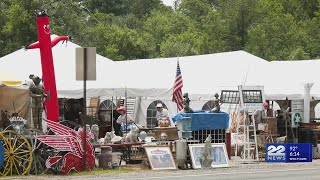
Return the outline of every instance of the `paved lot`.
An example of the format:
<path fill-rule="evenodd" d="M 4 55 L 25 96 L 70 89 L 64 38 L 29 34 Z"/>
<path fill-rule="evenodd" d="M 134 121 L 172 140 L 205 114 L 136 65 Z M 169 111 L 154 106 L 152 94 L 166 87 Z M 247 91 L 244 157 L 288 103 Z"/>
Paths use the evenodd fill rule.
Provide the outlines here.
<path fill-rule="evenodd" d="M 0 179 L 11 179 L 9 180 L 17 179 L 48 180 L 46 179 L 63 180 L 68 180 L 66 179 L 75 180 L 85 179 L 96 180 L 103 180 L 108 179 L 117 180 L 121 180 L 156 179 L 162 180 L 163 179 L 170 180 L 168 179 L 179 180 L 207 180 L 211 179 L 226 180 L 242 180 L 248 179 L 253 180 L 257 179 L 262 180 L 260 179 L 284 180 L 288 179 L 293 180 L 303 179 L 314 180 L 320 180 L 320 160 L 315 160 L 310 163 L 270 163 L 262 162 L 255 164 L 246 164 L 238 163 L 234 160 L 230 160 L 230 168 L 223 168 L 203 170 L 188 170 L 154 171 L 147 169 L 138 170 L 134 172 L 126 173 L 112 173 L 95 175 L 75 176 L 56 176 L 50 175 L 34 176 L 12 177 L 6 177 Z M 138 167 L 132 167 L 136 169 Z"/>
<path fill-rule="evenodd" d="M 244 180 L 248 179 L 253 180 L 261 180 L 266 179 L 271 180 L 269 179 L 276 180 L 298 180 L 305 179 L 306 177 L 310 180 L 319 180 L 320 178 L 320 169 L 316 168 L 317 169 L 288 169 L 278 170 L 266 171 L 240 172 L 218 173 L 212 172 L 212 173 L 193 175 L 186 175 L 180 174 L 182 175 L 162 176 L 154 176 L 142 178 L 145 179 L 149 179 L 160 180 L 164 179 L 169 180 L 169 179 L 176 180 L 210 180 L 214 179 L 225 180 L 240 180 L 238 179 Z M 116 178 L 110 180 L 135 180 L 142 179 L 141 177 L 127 177 L 122 179 Z M 93 179 L 95 179 L 99 180 L 100 179 L 104 179 L 101 177 L 97 177 Z"/>

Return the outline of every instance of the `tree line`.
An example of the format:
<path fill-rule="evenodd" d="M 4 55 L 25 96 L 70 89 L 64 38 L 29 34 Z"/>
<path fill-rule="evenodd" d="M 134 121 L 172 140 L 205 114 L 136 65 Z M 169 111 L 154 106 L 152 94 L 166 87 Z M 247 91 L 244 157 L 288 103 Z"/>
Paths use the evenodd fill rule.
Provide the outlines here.
<path fill-rule="evenodd" d="M 114 60 L 127 60 L 197 55 L 231 51 L 243 50 L 267 60 L 292 60 L 317 59 L 320 55 L 320 0 L 192 0 L 176 0 L 173 8 L 166 6 L 159 0 L 1 0 L 0 5 L 0 57 L 4 56 L 33 42 L 37 41 L 36 20 L 35 10 L 43 9 L 47 10 L 50 20 L 52 33 L 59 35 L 68 35 L 74 38 L 74 43 L 84 47 L 95 46 L 99 54 Z"/>

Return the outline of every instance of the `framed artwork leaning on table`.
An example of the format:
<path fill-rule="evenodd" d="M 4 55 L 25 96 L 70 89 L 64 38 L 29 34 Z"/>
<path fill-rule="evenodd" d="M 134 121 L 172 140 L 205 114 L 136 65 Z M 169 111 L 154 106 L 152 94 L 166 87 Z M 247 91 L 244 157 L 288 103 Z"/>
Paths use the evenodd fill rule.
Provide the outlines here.
<path fill-rule="evenodd" d="M 220 167 L 229 167 L 228 155 L 226 149 L 226 147 L 224 143 L 212 143 L 211 152 L 211 156 L 213 159 L 213 163 L 212 161 L 211 167 L 215 168 Z M 189 149 L 193 166 L 194 170 L 195 169 L 201 168 L 201 164 L 200 162 L 201 156 L 204 150 L 204 144 L 189 144 Z"/>
<path fill-rule="evenodd" d="M 161 170 L 172 169 L 176 169 L 175 161 L 174 161 L 172 153 L 169 147 L 170 146 L 144 146 L 148 159 L 150 166 L 152 170 Z"/>

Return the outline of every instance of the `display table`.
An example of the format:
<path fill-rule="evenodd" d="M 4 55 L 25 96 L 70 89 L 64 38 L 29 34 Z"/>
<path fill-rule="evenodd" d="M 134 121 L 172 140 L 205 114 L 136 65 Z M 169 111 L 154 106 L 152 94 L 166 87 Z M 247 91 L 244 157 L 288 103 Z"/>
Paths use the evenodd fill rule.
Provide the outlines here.
<path fill-rule="evenodd" d="M 93 147 L 98 148 L 100 148 L 104 146 L 109 146 L 113 148 L 111 149 L 117 149 L 117 148 L 121 151 L 122 155 L 121 160 L 123 160 L 128 164 L 130 164 L 131 158 L 131 147 L 134 146 L 140 146 L 146 143 L 144 142 L 124 142 L 126 143 L 116 144 L 110 144 L 112 143 L 108 144 L 98 145 L 93 145 Z"/>
<path fill-rule="evenodd" d="M 201 111 L 203 112 L 189 113 L 179 113 L 175 116 L 172 118 L 174 122 L 181 121 L 183 117 L 190 117 L 191 119 L 191 129 L 192 131 L 203 130 L 207 130 L 224 129 L 228 129 L 229 125 L 229 114 L 228 114 L 224 112 L 215 113 L 211 112 L 205 112 Z"/>

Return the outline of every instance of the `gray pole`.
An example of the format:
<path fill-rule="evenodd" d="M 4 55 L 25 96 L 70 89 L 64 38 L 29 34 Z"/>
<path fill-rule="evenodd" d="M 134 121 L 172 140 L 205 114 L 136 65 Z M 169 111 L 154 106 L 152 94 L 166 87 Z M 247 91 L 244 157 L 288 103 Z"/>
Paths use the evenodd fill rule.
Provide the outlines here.
<path fill-rule="evenodd" d="M 82 125 L 84 129 L 84 135 L 83 146 L 84 150 L 83 161 L 83 170 L 86 170 L 86 139 L 86 122 L 85 124 L 86 116 L 86 88 L 87 72 L 87 48 L 84 48 L 84 68 L 83 89 L 83 110 Z"/>
<path fill-rule="evenodd" d="M 127 119 L 127 91 L 125 86 L 125 101 L 126 115 L 125 119 L 126 121 L 126 135 L 127 133 L 127 124 L 128 126 Z"/>
<path fill-rule="evenodd" d="M 113 101 L 113 97 L 112 95 L 111 107 L 112 105 L 111 110 L 112 110 L 111 113 L 111 117 L 112 115 L 111 120 L 111 125 L 112 127 L 111 126 L 112 131 L 114 131 L 113 122 L 114 120 L 113 119 L 114 115 L 113 110 L 114 112 Z"/>

